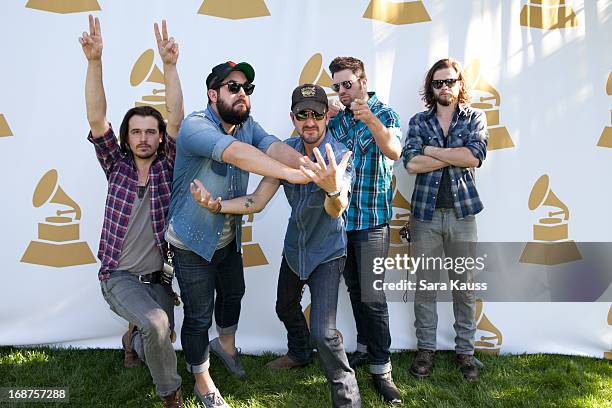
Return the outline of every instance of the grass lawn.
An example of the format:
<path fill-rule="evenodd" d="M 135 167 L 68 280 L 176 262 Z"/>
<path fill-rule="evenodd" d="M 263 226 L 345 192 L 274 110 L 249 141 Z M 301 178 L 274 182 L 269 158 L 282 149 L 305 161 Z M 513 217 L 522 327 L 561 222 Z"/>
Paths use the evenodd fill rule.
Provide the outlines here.
<path fill-rule="evenodd" d="M 478 382 L 466 383 L 455 366 L 452 352 L 438 352 L 434 374 L 426 380 L 416 380 L 407 372 L 414 352 L 393 353 L 394 380 L 401 391 L 405 407 L 612 407 L 612 365 L 609 361 L 586 358 L 554 355 L 478 356 L 485 365 Z M 70 403 L 21 403 L 11 405 L 19 407 L 49 406 L 62 407 L 161 407 L 146 367 L 127 369 L 122 368 L 122 350 L 77 350 L 39 348 L 27 349 L 0 346 L 0 387 L 69 387 Z M 249 378 L 244 382 L 230 377 L 216 358 L 212 356 L 211 373 L 226 400 L 233 407 L 331 407 L 328 385 L 318 363 L 305 368 L 275 374 L 265 368 L 264 364 L 276 357 L 268 354 L 261 356 L 242 356 Z M 361 367 L 357 373 L 364 407 L 386 407 L 373 389 L 368 372 Z M 187 407 L 196 407 L 193 395 L 193 380 L 185 370 L 183 353 L 178 352 L 179 373 L 183 378 L 183 390 Z M 0 407 L 10 405 L 0 402 Z"/>

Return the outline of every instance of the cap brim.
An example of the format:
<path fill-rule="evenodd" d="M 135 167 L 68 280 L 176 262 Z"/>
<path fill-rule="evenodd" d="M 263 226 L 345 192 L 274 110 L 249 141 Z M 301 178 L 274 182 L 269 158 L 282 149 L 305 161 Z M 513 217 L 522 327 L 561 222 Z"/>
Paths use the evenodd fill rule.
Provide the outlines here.
<path fill-rule="evenodd" d="M 244 73 L 248 82 L 251 83 L 254 81 L 255 73 L 253 67 L 249 64 L 245 62 L 242 62 L 235 65 L 232 70 L 235 71 L 240 71 Z"/>
<path fill-rule="evenodd" d="M 323 114 L 327 113 L 327 105 L 318 101 L 312 100 L 304 100 L 295 104 L 292 109 L 292 113 L 297 113 L 304 110 L 308 109 L 312 110 L 318 114 Z"/>

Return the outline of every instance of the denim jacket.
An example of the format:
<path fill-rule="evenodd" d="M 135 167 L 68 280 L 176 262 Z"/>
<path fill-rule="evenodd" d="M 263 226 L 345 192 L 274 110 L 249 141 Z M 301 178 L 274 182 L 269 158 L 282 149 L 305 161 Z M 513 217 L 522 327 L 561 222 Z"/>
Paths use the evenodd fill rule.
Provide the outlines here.
<path fill-rule="evenodd" d="M 198 205 L 191 195 L 189 188 L 192 181 L 197 178 L 202 182 L 213 197 L 220 197 L 225 200 L 245 195 L 247 190 L 249 173 L 233 165 L 223 162 L 221 157 L 226 148 L 235 140 L 252 145 L 265 153 L 270 145 L 280 139 L 265 132 L 262 127 L 249 116 L 245 122 L 237 127 L 233 135 L 226 134 L 221 122 L 209 104 L 206 110 L 193 112 L 184 119 L 177 138 L 177 150 L 169 212 L 168 218 L 176 235 L 185 246 L 208 261 L 212 258 L 223 229 L 224 214 L 215 215 Z M 241 250 L 241 215 L 235 215 L 237 250 Z"/>
<path fill-rule="evenodd" d="M 339 218 L 333 218 L 326 213 L 324 206 L 326 192 L 312 182 L 305 185 L 292 184 L 281 180 L 286 197 L 291 207 L 291 213 L 285 237 L 283 254 L 290 268 L 298 275 L 301 280 L 306 280 L 318 265 L 346 255 L 347 238 L 346 233 L 346 211 Z M 325 144 L 330 142 L 338 164 L 347 150 L 342 144 L 334 140 L 328 130 L 319 148 L 322 156 L 327 164 L 327 157 Z M 294 137 L 284 141 L 300 153 L 305 154 L 303 143 L 301 137 Z M 344 180 L 350 193 L 354 174 L 352 160 L 349 160 Z M 314 156 L 310 158 L 315 161 Z"/>

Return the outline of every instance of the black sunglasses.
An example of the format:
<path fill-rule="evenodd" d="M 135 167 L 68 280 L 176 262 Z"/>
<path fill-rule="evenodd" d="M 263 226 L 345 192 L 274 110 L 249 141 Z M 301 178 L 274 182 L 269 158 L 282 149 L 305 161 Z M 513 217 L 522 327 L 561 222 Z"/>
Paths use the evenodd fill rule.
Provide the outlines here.
<path fill-rule="evenodd" d="M 326 115 L 325 113 L 321 114 L 317 113 L 313 111 L 307 111 L 306 110 L 295 113 L 295 118 L 299 121 L 304 121 L 311 117 L 315 120 L 320 120 L 324 119 Z"/>
<path fill-rule="evenodd" d="M 445 83 L 447 87 L 452 88 L 456 83 L 459 79 L 457 78 L 449 78 L 451 79 L 437 80 L 432 80 L 431 83 L 434 89 L 441 89 Z"/>
<path fill-rule="evenodd" d="M 354 81 L 348 80 L 332 84 L 331 88 L 336 92 L 339 92 L 341 86 L 348 90 L 351 89 Z"/>
<path fill-rule="evenodd" d="M 228 86 L 228 89 L 231 94 L 235 94 L 239 92 L 241 88 L 243 88 L 246 95 L 250 95 L 253 93 L 255 86 L 254 84 L 247 82 L 242 84 L 234 81 L 227 81 L 229 82 L 219 84 L 219 88 L 226 85 Z"/>

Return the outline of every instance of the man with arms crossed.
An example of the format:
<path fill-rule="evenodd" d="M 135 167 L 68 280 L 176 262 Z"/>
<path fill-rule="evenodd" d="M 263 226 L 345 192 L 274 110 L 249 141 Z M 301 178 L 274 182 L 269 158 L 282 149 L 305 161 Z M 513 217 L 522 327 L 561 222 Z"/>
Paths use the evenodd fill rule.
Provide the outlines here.
<path fill-rule="evenodd" d="M 485 113 L 469 106 L 469 97 L 460 64 L 456 60 L 450 58 L 437 61 L 426 75 L 422 96 L 428 110 L 418 113 L 410 119 L 407 138 L 402 155 L 408 172 L 417 174 L 411 205 L 412 211 L 410 230 L 415 256 L 440 257 L 444 251 L 445 257 L 474 256 L 473 245 L 478 240 L 475 215 L 483 209 L 475 184 L 474 167 L 480 167 L 486 156 L 488 133 Z M 419 282 L 436 283 L 440 278 L 440 271 L 420 269 L 416 272 L 417 288 L 414 302 L 415 322 L 418 350 L 410 369 L 412 374 L 420 378 L 428 376 L 433 368 L 436 343 L 437 315 L 435 290 L 422 290 Z M 478 370 L 474 363 L 475 309 L 475 297 L 472 290 L 452 290 L 456 337 L 456 360 L 466 380 L 475 380 L 478 376 Z M 468 283 L 473 282 L 473 270 L 468 269 L 462 274 L 449 269 L 449 279 Z"/>
<path fill-rule="evenodd" d="M 175 152 L 175 139 L 183 116 L 183 101 L 177 69 L 178 45 L 173 38 L 168 38 L 165 21 L 162 22 L 162 36 L 156 23 L 155 30 L 159 52 L 164 64 L 164 76 L 166 87 L 167 126 L 158 110 L 146 106 L 133 108 L 127 112 L 120 127 L 119 144 L 106 115 L 106 100 L 103 86 L 101 57 L 103 46 L 99 20 L 89 15 L 89 33 L 84 32 L 79 39 L 88 62 L 86 81 L 86 101 L 87 115 L 91 130 L 88 139 L 94 145 L 97 157 L 108 180 L 108 189 L 104 221 L 98 255 L 101 262 L 99 276 L 103 295 L 112 310 L 131 324 L 121 340 L 125 351 L 124 366 L 129 367 L 139 364 L 139 359 L 146 362 L 156 387 L 156 392 L 164 400 L 164 407 L 182 407 L 181 378 L 177 373 L 176 355 L 171 342 L 171 331 L 174 324 L 174 299 L 170 279 L 162 279 L 162 270 L 167 246 L 163 238 L 169 201 Z"/>
<path fill-rule="evenodd" d="M 312 182 L 305 185 L 293 184 L 267 177 L 262 180 L 253 194 L 224 201 L 210 199 L 210 194 L 197 179 L 191 193 L 201 206 L 216 214 L 248 214 L 262 211 L 282 184 L 292 209 L 284 241 L 283 255 L 278 284 L 276 312 L 288 331 L 288 353 L 267 365 L 274 369 L 291 368 L 308 364 L 312 358 L 312 339 L 316 345 L 320 360 L 331 388 L 332 403 L 334 407 L 361 407 L 359 391 L 354 372 L 350 367 L 343 347 L 343 343 L 336 329 L 336 317 L 339 281 L 344 266 L 346 253 L 345 211 L 348 206 L 352 177 L 349 160 L 351 155 L 344 146 L 333 140 L 326 128 L 328 104 L 325 91 L 317 85 L 303 84 L 293 91 L 290 117 L 299 135 L 284 142 L 305 156 L 306 167 L 302 167 L 303 174 Z M 309 285 L 311 296 L 310 332 L 300 304 L 302 290 L 305 284 Z"/>
<path fill-rule="evenodd" d="M 344 274 L 350 297 L 357 330 L 357 351 L 349 360 L 353 368 L 368 363 L 377 392 L 390 404 L 401 404 L 401 396 L 393 381 L 391 373 L 390 349 L 391 341 L 387 303 L 384 291 L 373 291 L 373 279 L 384 279 L 384 275 L 373 275 L 373 258 L 387 257 L 389 246 L 389 223 L 392 213 L 392 190 L 391 186 L 393 161 L 399 159 L 401 151 L 401 134 L 399 117 L 392 109 L 378 100 L 374 92 L 367 92 L 367 78 L 363 62 L 353 57 L 336 57 L 329 66 L 333 81 L 333 89 L 338 92 L 340 104 L 332 104 L 332 114 L 337 113 L 330 121 L 329 127 L 334 138 L 353 152 L 355 179 L 348 213 L 347 232 L 348 237 L 347 258 Z"/>
<path fill-rule="evenodd" d="M 217 355 L 232 374 L 243 379 L 246 375 L 234 343 L 245 286 L 241 250 L 241 217 L 237 215 L 218 216 L 201 208 L 190 196 L 190 184 L 195 179 L 205 180 L 210 191 L 217 198 L 232 199 L 246 194 L 249 172 L 297 183 L 306 183 L 307 179 L 297 168 L 302 155 L 267 132 L 250 116 L 250 96 L 254 89 L 254 70 L 247 62 L 237 63 L 229 61 L 214 67 L 206 79 L 208 102 L 207 108 L 188 115 L 182 123 L 177 143 L 177 155 L 169 215 L 169 226 L 165 237 L 171 245 L 174 264 L 184 306 L 184 320 L 180 335 L 188 369 L 195 377 L 194 392 L 198 400 L 208 407 L 227 407 L 209 373 L 209 350 Z M 219 337 L 209 342 L 208 331 L 211 325 L 213 309 Z M 292 168 L 274 159 L 284 159 Z"/>

